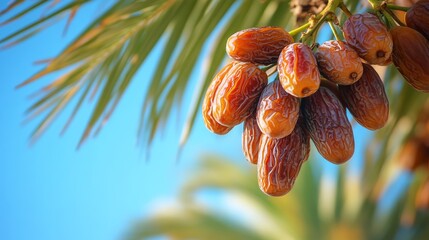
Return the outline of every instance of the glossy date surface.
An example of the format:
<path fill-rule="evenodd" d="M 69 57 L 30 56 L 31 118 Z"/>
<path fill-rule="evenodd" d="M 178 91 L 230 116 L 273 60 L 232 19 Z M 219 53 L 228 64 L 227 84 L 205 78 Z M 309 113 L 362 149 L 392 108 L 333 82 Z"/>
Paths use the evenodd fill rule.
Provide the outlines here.
<path fill-rule="evenodd" d="M 429 41 L 422 35 L 414 29 L 407 27 L 397 26 L 391 30 L 392 39 L 394 43 L 392 57 L 393 63 L 409 84 L 413 86 L 417 90 L 425 92 L 429 92 Z"/>
<path fill-rule="evenodd" d="M 301 108 L 303 113 L 305 125 L 306 129 L 320 154 L 329 161 L 336 164 L 340 164 L 345 162 L 351 158 L 354 152 L 354 138 L 352 128 L 346 116 L 345 111 L 339 99 L 328 88 L 320 87 L 319 91 L 307 98 L 303 99 Z"/>
<path fill-rule="evenodd" d="M 258 160 L 258 156 L 260 140 L 262 133 L 257 123 L 255 113 L 248 118 L 244 121 L 243 127 L 242 140 L 242 150 L 246 158 L 250 163 L 255 164 L 256 164 Z"/>
<path fill-rule="evenodd" d="M 309 137 L 299 123 L 292 133 L 287 137 L 279 139 L 272 138 L 266 135 L 262 135 L 259 152 L 259 157 L 257 166 L 258 170 L 258 183 L 261 190 L 265 193 L 272 196 L 281 196 L 289 192 L 293 186 L 300 170 L 302 164 L 308 157 L 310 148 Z"/>
<path fill-rule="evenodd" d="M 429 39 L 429 0 L 421 0 L 416 3 L 407 11 L 406 16 L 406 22 L 407 26 L 416 30 L 422 34 L 428 41 Z"/>
<path fill-rule="evenodd" d="M 339 90 L 342 98 L 356 121 L 366 128 L 372 130 L 381 129 L 386 123 L 389 116 L 389 102 L 385 90 L 384 85 L 378 74 L 372 66 L 364 63 L 364 72 L 362 78 L 354 84 L 346 86 L 339 86 Z"/>
<path fill-rule="evenodd" d="M 285 91 L 294 96 L 301 98 L 309 96 L 315 92 L 316 92 L 320 84 L 320 74 L 317 67 L 317 62 L 311 49 L 307 45 L 300 43 L 293 43 L 283 49 L 278 60 L 278 65 L 277 67 L 280 81 Z"/>
<path fill-rule="evenodd" d="M 329 80 L 337 84 L 344 85 L 349 85 L 359 80 L 363 73 L 363 69 L 361 61 L 358 55 L 355 50 L 354 50 L 343 41 L 333 40 L 329 40 L 320 45 L 317 50 L 315 54 L 320 72 Z"/>
<path fill-rule="evenodd" d="M 277 60 L 282 49 L 287 45 L 294 42 L 294 40 L 291 35 L 282 28 L 278 27 L 263 27 L 259 28 L 252 28 L 243 30 L 231 35 L 227 41 L 226 51 L 230 57 L 236 60 L 246 62 L 251 62 L 257 64 L 261 64 L 265 65 L 277 62 Z"/>
<path fill-rule="evenodd" d="M 223 67 L 220 71 L 214 78 L 208 88 L 205 95 L 202 106 L 202 110 L 203 120 L 206 127 L 212 132 L 221 135 L 228 133 L 232 128 L 225 126 L 221 124 L 213 117 L 213 113 L 212 108 L 213 102 L 216 95 L 216 91 L 231 68 L 233 67 L 234 63 L 230 63 Z"/>
<path fill-rule="evenodd" d="M 255 109 L 261 93 L 264 88 L 267 84 L 268 78 L 266 73 L 258 68 L 256 65 L 249 63 L 233 62 L 231 67 L 224 76 L 223 79 L 217 89 L 213 102 L 212 110 L 213 112 L 213 117 L 221 124 L 228 127 L 232 127 L 244 121 L 247 117 L 251 115 Z"/>
<path fill-rule="evenodd" d="M 275 80 L 266 86 L 266 87 L 262 93 L 257 108 L 257 122 L 262 132 L 267 135 L 274 138 L 282 138 L 290 134 L 294 129 L 299 116 L 300 103 L 299 99 L 287 93 L 283 88 L 278 80 Z"/>
<path fill-rule="evenodd" d="M 369 13 L 362 14 L 357 14 L 353 15 L 347 19 L 343 26 L 343 31 L 346 42 L 358 53 L 358 55 L 370 64 L 382 65 L 387 63 L 392 51 L 392 39 L 386 26 L 380 21 L 376 15 Z"/>

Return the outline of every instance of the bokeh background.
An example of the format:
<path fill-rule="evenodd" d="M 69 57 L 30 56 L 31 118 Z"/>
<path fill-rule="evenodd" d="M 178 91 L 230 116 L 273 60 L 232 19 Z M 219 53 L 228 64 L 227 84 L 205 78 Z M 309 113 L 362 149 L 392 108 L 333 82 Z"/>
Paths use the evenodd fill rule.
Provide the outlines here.
<path fill-rule="evenodd" d="M 87 116 L 94 106 L 89 103 L 83 105 L 81 112 L 65 134 L 60 136 L 64 121 L 67 121 L 67 115 L 61 115 L 47 132 L 33 145 L 30 140 L 31 133 L 37 125 L 37 120 L 25 122 L 25 113 L 34 97 L 30 98 L 34 92 L 54 79 L 61 74 L 50 76 L 27 87 L 16 89 L 17 85 L 27 79 L 42 68 L 36 61 L 53 58 L 62 50 L 102 11 L 107 9 L 114 1 L 105 1 L 101 0 L 92 2 L 81 8 L 65 34 L 67 18 L 63 18 L 40 34 L 18 45 L 0 51 L 0 72 L 2 73 L 0 91 L 1 110 L 0 115 L 1 140 L 0 183 L 1 239 L 117 239 L 127 231 L 132 223 L 152 210 L 170 202 L 176 195 L 179 185 L 191 172 L 185 171 L 197 164 L 201 155 L 210 152 L 221 152 L 232 159 L 244 160 L 241 152 L 240 129 L 236 129 L 227 136 L 220 137 L 209 133 L 200 119 L 196 122 L 195 131 L 178 159 L 180 133 L 186 114 L 186 108 L 175 110 L 178 117 L 174 117 L 149 149 L 137 145 L 137 131 L 141 105 L 145 94 L 148 80 L 153 73 L 152 65 L 156 64 L 162 51 L 162 42 L 156 47 L 147 62 L 134 78 L 138 79 L 129 89 L 103 131 L 94 139 L 89 140 L 77 151 L 77 145 L 83 132 L 83 125 L 88 121 Z M 43 16 L 43 10 L 28 15 L 17 21 L 2 27 L 1 36 L 6 36 L 32 20 Z M 30 1 L 1 17 L 4 20 L 30 5 Z M 192 75 L 192 83 L 197 85 L 198 71 Z M 9 1 L 1 1 L 0 10 L 8 7 Z M 186 101 L 190 102 L 192 91 L 186 95 Z M 73 111 L 70 107 L 65 112 Z"/>
<path fill-rule="evenodd" d="M 368 153 L 367 146 L 375 138 L 375 144 L 382 144 L 386 139 L 355 124 L 356 152 L 352 159 L 341 167 L 330 164 L 313 151 L 310 163 L 306 163 L 291 193 L 281 198 L 268 197 L 258 190 L 255 166 L 248 165 L 241 151 L 241 125 L 225 136 L 213 135 L 205 128 L 199 112 L 191 134 L 184 148 L 179 147 L 181 131 L 187 120 L 188 108 L 195 94 L 192 87 L 185 90 L 181 106 L 174 107 L 165 127 L 160 128 L 149 146 L 140 143 L 137 135 L 143 101 L 156 65 L 165 49 L 166 37 L 160 39 L 126 91 L 113 114 L 96 137 L 92 137 L 77 149 L 80 140 L 97 98 L 84 103 L 66 132 L 62 133 L 63 126 L 74 108 L 67 106 L 43 135 L 34 142 L 30 137 L 44 115 L 28 121 L 26 111 L 38 96 L 37 91 L 64 74 L 66 70 L 58 71 L 19 89 L 15 87 L 43 68 L 46 60 L 55 57 L 77 37 L 93 20 L 116 2 L 96 0 L 81 6 L 69 25 L 67 15 L 39 33 L 14 46 L 4 46 L 0 53 L 0 135 L 0 239 L 116 239 L 162 235 L 174 238 L 217 239 L 222 236 L 226 239 L 313 239 L 318 236 L 328 239 L 360 239 L 364 238 L 385 239 L 426 239 L 428 226 L 427 212 L 421 211 L 417 214 L 413 206 L 404 211 L 406 203 L 413 205 L 414 197 L 407 201 L 405 196 L 413 196 L 427 173 L 402 170 L 394 163 L 384 168 L 375 167 L 382 177 L 370 184 L 366 183 L 364 172 L 368 167 L 369 154 L 381 154 L 380 150 Z M 213 43 L 221 30 L 222 22 L 210 35 L 190 77 L 189 86 L 201 86 L 206 58 L 213 50 Z M 62 4 L 29 12 L 14 22 L 0 26 L 1 39 L 61 6 Z M 0 17 L 2 22 L 32 5 L 32 1 L 26 1 Z M 319 40 L 324 40 L 332 37 L 328 28 L 322 28 Z M 246 1 L 236 1 L 223 21 L 234 14 L 234 10 Z M 390 159 L 399 148 L 401 141 L 397 141 L 385 158 Z M 405 127 L 394 136 L 402 140 L 406 138 L 409 128 Z M 6 9 L 10 2 L 1 0 L 0 10 Z M 368 189 L 376 189 L 375 198 Z M 365 7 L 359 6 L 356 11 L 364 11 Z"/>

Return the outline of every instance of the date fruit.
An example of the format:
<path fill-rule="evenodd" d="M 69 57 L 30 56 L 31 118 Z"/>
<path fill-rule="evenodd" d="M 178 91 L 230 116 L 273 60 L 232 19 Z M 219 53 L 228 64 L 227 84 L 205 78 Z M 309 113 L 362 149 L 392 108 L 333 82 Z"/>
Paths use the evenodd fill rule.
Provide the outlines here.
<path fill-rule="evenodd" d="M 296 97 L 302 98 L 309 96 L 315 92 L 316 92 L 320 84 L 320 74 L 317 67 L 317 63 L 312 51 L 308 46 L 302 43 L 292 43 L 283 49 L 278 60 L 278 64 L 277 68 L 280 82 L 286 92 Z"/>
<path fill-rule="evenodd" d="M 338 164 L 344 163 L 351 158 L 354 152 L 354 138 L 352 128 L 346 116 L 345 111 L 339 99 L 329 89 L 322 86 L 316 93 L 302 101 L 302 110 L 304 117 L 305 126 L 318 151 L 324 158 L 333 163 Z"/>
<path fill-rule="evenodd" d="M 299 116 L 300 103 L 299 99 L 287 93 L 283 88 L 277 78 L 276 80 L 267 85 L 261 95 L 257 108 L 257 122 L 260 129 L 263 133 L 273 138 L 282 138 L 288 136 L 294 129 Z"/>
<path fill-rule="evenodd" d="M 272 63 L 276 63 L 280 53 L 285 46 L 295 41 L 292 36 L 282 28 L 278 27 L 266 27 L 245 29 L 230 36 L 228 40 L 227 39 L 226 50 L 227 54 L 232 58 L 238 61 L 249 62 L 259 64 L 267 65 Z"/>
<path fill-rule="evenodd" d="M 406 14 L 406 18 L 405 18 L 407 26 L 416 30 L 422 34 L 428 41 L 429 39 L 429 1 L 427 0 L 421 0 L 416 3 L 408 10 Z"/>
<path fill-rule="evenodd" d="M 389 102 L 385 91 L 384 84 L 375 70 L 371 65 L 363 64 L 364 68 L 362 78 L 354 84 L 346 86 L 339 86 L 339 90 L 342 98 L 346 104 L 347 107 L 357 122 L 367 129 L 374 130 L 382 128 L 387 122 L 389 115 Z"/>
<path fill-rule="evenodd" d="M 346 42 L 358 53 L 358 55 L 370 64 L 375 64 L 379 65 L 386 64 L 392 52 L 392 39 L 385 25 L 379 20 L 377 16 L 369 13 L 362 14 L 356 14 L 347 19 L 343 26 L 343 31 Z"/>
<path fill-rule="evenodd" d="M 204 124 L 206 125 L 207 129 L 216 134 L 223 135 L 228 133 L 232 128 L 232 127 L 223 126 L 213 117 L 213 113 L 212 108 L 213 102 L 216 95 L 216 92 L 219 86 L 232 67 L 233 63 L 228 64 L 215 76 L 206 92 L 203 102 L 202 107 L 202 112 Z"/>
<path fill-rule="evenodd" d="M 417 31 L 408 27 L 398 26 L 390 30 L 394 44 L 393 48 L 392 59 L 395 66 L 407 81 L 411 85 L 417 90 L 425 92 L 429 92 L 429 41 Z"/>
<path fill-rule="evenodd" d="M 356 51 L 346 44 L 345 42 L 336 40 L 330 40 L 325 42 L 319 46 L 317 51 L 315 54 L 320 73 L 324 76 L 329 80 L 337 84 L 344 85 L 349 85 L 359 80 L 362 75 L 363 69 L 361 61 Z"/>
<path fill-rule="evenodd" d="M 340 101 L 344 109 L 345 112 L 346 110 L 346 105 L 344 101 L 341 97 L 338 87 L 338 85 L 332 82 L 327 80 L 327 79 L 322 77 L 321 82 L 321 86 L 328 88 L 331 92 L 335 94 L 335 95 Z"/>
<path fill-rule="evenodd" d="M 252 63 L 232 62 L 232 66 L 224 76 L 215 94 L 212 107 L 213 115 L 217 122 L 228 127 L 232 127 L 242 122 L 254 112 L 260 95 L 267 83 L 268 79 L 267 74 Z"/>
<path fill-rule="evenodd" d="M 261 138 L 259 152 L 259 157 L 257 166 L 258 172 L 258 183 L 261 190 L 265 193 L 272 196 L 281 196 L 289 192 L 292 188 L 300 170 L 302 163 L 308 158 L 310 146 L 308 134 L 302 128 L 301 124 L 297 124 L 293 132 L 288 136 L 284 138 L 276 139 L 263 134 Z"/>
<path fill-rule="evenodd" d="M 258 159 L 259 145 L 262 134 L 261 130 L 260 130 L 256 120 L 256 115 L 254 114 L 248 118 L 244 121 L 242 137 L 242 150 L 246 158 L 250 163 L 255 164 L 257 163 Z"/>

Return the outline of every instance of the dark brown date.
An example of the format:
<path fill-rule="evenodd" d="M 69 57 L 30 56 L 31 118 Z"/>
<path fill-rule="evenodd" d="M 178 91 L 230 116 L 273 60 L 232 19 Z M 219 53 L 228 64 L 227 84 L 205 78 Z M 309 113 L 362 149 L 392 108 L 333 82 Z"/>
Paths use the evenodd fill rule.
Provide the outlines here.
<path fill-rule="evenodd" d="M 329 90 L 335 94 L 335 95 L 340 101 L 341 102 L 345 112 L 346 110 L 346 104 L 340 94 L 338 87 L 338 85 L 324 78 L 322 78 L 321 82 L 321 86 L 328 88 Z"/>
<path fill-rule="evenodd" d="M 299 99 L 287 93 L 283 88 L 277 79 L 266 86 L 266 87 L 262 93 L 257 108 L 257 122 L 261 131 L 265 134 L 273 138 L 283 138 L 290 134 L 294 129 L 299 116 L 300 103 Z"/>
<path fill-rule="evenodd" d="M 242 140 L 242 150 L 246 158 L 250 163 L 255 164 L 257 163 L 258 159 L 259 145 L 262 134 L 261 130 L 260 130 L 256 120 L 256 116 L 252 115 L 244 121 L 243 127 Z"/>
<path fill-rule="evenodd" d="M 387 63 L 392 51 L 392 39 L 385 25 L 379 20 L 377 16 L 370 13 L 366 13 L 362 14 L 356 14 L 348 18 L 343 25 L 343 31 L 346 42 L 353 48 L 355 49 L 359 56 L 369 63 L 380 65 Z"/>
<path fill-rule="evenodd" d="M 346 86 L 339 86 L 339 90 L 342 98 L 356 121 L 366 128 L 372 130 L 381 129 L 386 123 L 389 116 L 389 103 L 382 80 L 372 66 L 367 64 L 363 64 L 364 68 L 362 78 L 354 84 Z"/>
<path fill-rule="evenodd" d="M 303 99 L 302 104 L 302 110 L 305 122 L 306 129 L 320 154 L 326 159 L 333 163 L 338 164 L 344 163 L 351 158 L 354 152 L 354 138 L 352 128 L 346 116 L 345 111 L 339 99 L 328 88 L 320 87 L 319 91 L 307 98 Z"/>
<path fill-rule="evenodd" d="M 309 137 L 300 124 L 297 124 L 293 132 L 287 137 L 279 139 L 272 138 L 263 134 L 260 142 L 259 157 L 257 166 L 258 168 L 258 181 L 260 189 L 265 193 L 272 196 L 281 196 L 289 192 L 292 188 L 300 170 L 302 163 L 308 158 L 310 145 L 309 142 Z"/>
<path fill-rule="evenodd" d="M 251 63 L 233 62 L 231 67 L 228 72 L 224 75 L 223 79 L 217 89 L 213 102 L 212 110 L 213 112 L 213 117 L 221 124 L 228 127 L 232 127 L 242 122 L 254 112 L 261 93 L 267 84 L 268 78 L 266 73 L 258 68 L 257 66 Z"/>
<path fill-rule="evenodd" d="M 406 16 L 406 22 L 407 26 L 416 30 L 422 34 L 428 41 L 429 39 L 429 0 L 421 0 L 416 3 L 407 11 Z"/>
<path fill-rule="evenodd" d="M 229 37 L 226 47 L 226 51 L 231 58 L 240 61 L 266 65 L 277 62 L 277 60 L 283 48 L 287 45 L 294 42 L 294 40 L 291 35 L 282 28 L 278 27 L 262 27 L 260 28 L 252 28 L 243 30 L 236 33 Z"/>
<path fill-rule="evenodd" d="M 392 36 L 393 42 L 394 43 L 393 48 L 392 59 L 395 66 L 407 81 L 411 85 L 417 90 L 425 92 L 429 92 L 429 41 L 417 31 L 409 27 L 397 26 L 390 31 Z"/>

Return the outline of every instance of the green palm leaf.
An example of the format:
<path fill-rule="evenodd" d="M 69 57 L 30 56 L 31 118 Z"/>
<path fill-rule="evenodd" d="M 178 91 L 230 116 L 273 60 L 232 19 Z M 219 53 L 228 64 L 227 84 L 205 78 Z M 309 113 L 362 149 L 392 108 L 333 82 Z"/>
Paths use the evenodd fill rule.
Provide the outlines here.
<path fill-rule="evenodd" d="M 144 0 L 140 1 L 119 1 L 111 6 L 88 26 L 82 33 L 57 56 L 48 62 L 45 67 L 17 87 L 25 86 L 50 74 L 68 69 L 62 76 L 40 90 L 38 100 L 28 108 L 29 119 L 45 114 L 32 136 L 33 140 L 37 139 L 50 125 L 55 118 L 76 98 L 78 99 L 70 116 L 64 127 L 65 131 L 89 94 L 97 98 L 93 111 L 85 128 L 79 146 L 90 136 L 97 133 L 112 114 L 138 71 L 146 61 L 149 55 L 161 39 L 166 39 L 163 52 L 158 63 L 154 68 L 155 72 L 151 78 L 142 105 L 140 126 L 138 135 L 142 142 L 149 145 L 168 119 L 173 108 L 182 105 L 185 91 L 190 90 L 190 75 L 196 71 L 197 64 L 202 58 L 206 59 L 206 69 L 203 73 L 194 94 L 195 98 L 190 107 L 189 116 L 182 131 L 181 146 L 185 143 L 191 131 L 195 121 L 203 95 L 211 79 L 222 63 L 225 57 L 224 48 L 227 37 L 239 29 L 260 25 L 278 25 L 291 26 L 288 1 L 252 1 L 248 0 L 236 1 L 180 0 Z M 69 15 L 68 25 L 78 9 L 90 1 L 84 0 L 70 1 L 54 8 L 47 1 L 39 0 L 2 22 L 7 24 L 35 11 L 47 11 L 46 16 L 36 20 L 0 39 L 0 43 L 2 47 L 16 44 L 32 36 L 62 17 Z M 212 43 L 212 49 L 208 55 L 202 53 L 204 46 Z M 8 11 L 20 2 L 14 2 L 4 12 Z M 218 33 L 213 42 L 214 33 Z"/>

